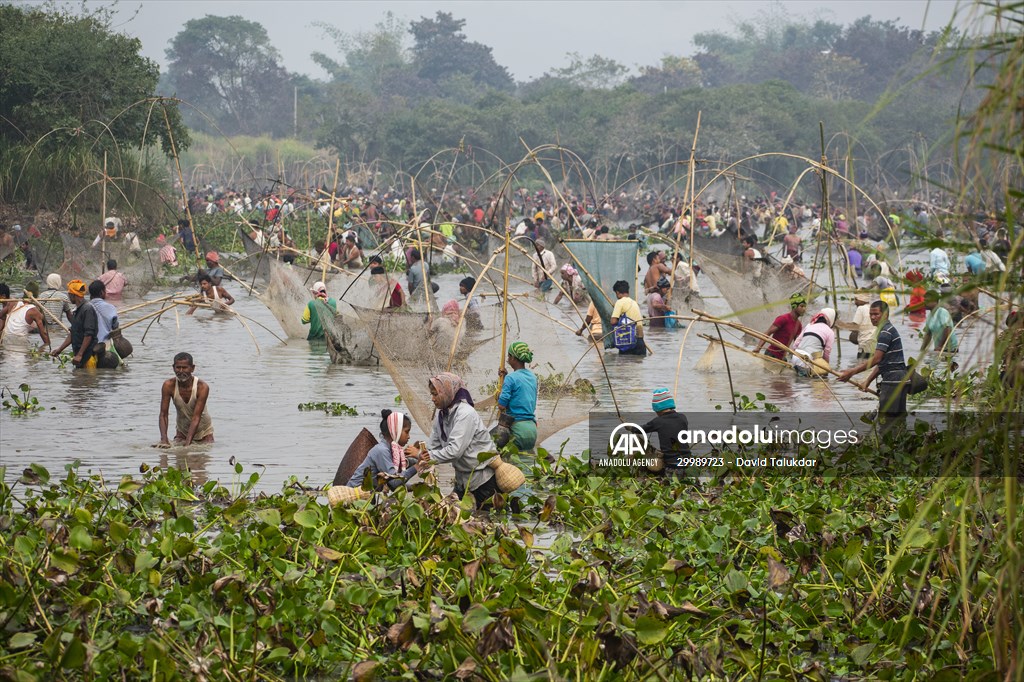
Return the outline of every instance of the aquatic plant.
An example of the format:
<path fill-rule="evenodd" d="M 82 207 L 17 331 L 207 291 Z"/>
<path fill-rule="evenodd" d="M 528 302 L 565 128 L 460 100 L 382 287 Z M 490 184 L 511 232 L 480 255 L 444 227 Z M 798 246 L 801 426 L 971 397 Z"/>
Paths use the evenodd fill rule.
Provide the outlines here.
<path fill-rule="evenodd" d="M 9 410 L 11 414 L 19 416 L 41 411 L 45 409 L 39 402 L 37 398 L 31 395 L 31 386 L 25 382 L 19 385 L 20 396 L 8 387 L 0 388 L 0 398 L 5 393 L 11 398 L 3 400 L 2 405 L 4 409 Z"/>
<path fill-rule="evenodd" d="M 298 404 L 299 411 L 323 411 L 328 414 L 336 416 L 357 416 L 358 412 L 356 409 L 343 403 L 335 402 L 307 402 Z"/>
<path fill-rule="evenodd" d="M 567 382 L 565 375 L 562 371 L 544 375 L 536 374 L 537 382 L 538 398 L 545 399 L 552 399 L 571 396 L 584 397 L 595 395 L 596 389 L 588 379 L 580 378 L 573 382 Z M 499 383 L 495 381 L 488 384 L 484 389 L 484 394 L 496 394 L 499 390 Z"/>

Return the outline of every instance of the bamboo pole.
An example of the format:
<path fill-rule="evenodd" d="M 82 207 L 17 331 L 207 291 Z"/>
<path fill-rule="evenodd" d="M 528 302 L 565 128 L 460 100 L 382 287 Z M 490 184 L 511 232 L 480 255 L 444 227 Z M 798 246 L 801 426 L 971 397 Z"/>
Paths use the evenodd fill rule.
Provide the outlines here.
<path fill-rule="evenodd" d="M 105 230 L 106 225 L 105 222 L 107 214 L 107 152 L 104 150 L 103 163 L 103 177 L 102 188 L 101 211 L 101 230 Z M 101 261 L 101 273 L 105 273 L 107 258 L 105 233 L 100 239 Z"/>
<path fill-rule="evenodd" d="M 136 305 L 121 309 L 118 312 L 119 316 L 125 313 L 134 311 L 134 310 L 149 306 L 153 304 L 163 302 L 181 295 L 180 292 L 144 302 Z"/>
<path fill-rule="evenodd" d="M 795 352 L 790 346 L 783 344 L 777 340 L 762 333 L 741 324 L 721 319 L 699 310 L 693 309 L 693 313 L 697 315 L 705 321 L 715 324 L 721 324 L 745 333 L 753 337 L 771 344 L 776 347 L 786 351 L 792 354 Z M 851 384 L 857 387 L 861 390 L 876 396 L 878 395 L 877 391 L 855 382 L 850 381 Z M 840 374 L 830 367 L 826 371 L 830 374 L 839 378 Z"/>
<path fill-rule="evenodd" d="M 179 180 L 185 214 L 189 224 L 189 228 L 192 236 L 194 252 L 197 262 L 200 258 L 200 247 L 196 236 L 193 218 L 189 205 L 187 193 L 181 169 L 179 157 L 171 128 L 167 114 L 166 107 L 162 107 L 164 117 L 173 156 Z"/>
<path fill-rule="evenodd" d="M 48 313 L 42 303 L 35 298 L 32 294 L 26 291 L 26 294 L 31 302 L 43 313 L 44 323 L 48 314 Z M 50 315 L 54 320 L 66 333 L 70 333 L 69 328 L 63 324 L 61 320 L 57 317 Z"/>
<path fill-rule="evenodd" d="M 504 259 L 504 274 L 502 308 L 502 326 L 499 368 L 498 393 L 500 393 L 503 386 L 506 360 L 507 324 L 508 294 L 509 258 L 509 251 L 511 239 L 511 235 L 509 229 L 509 225 L 506 225 L 505 236 Z"/>
<path fill-rule="evenodd" d="M 333 239 L 333 234 L 334 218 L 336 195 L 337 186 L 340 170 L 340 158 L 336 160 L 336 167 L 334 181 L 331 190 L 330 202 L 328 214 L 328 225 L 327 240 L 328 248 Z M 327 266 L 327 262 L 321 262 L 321 281 L 325 281 L 326 277 Z"/>

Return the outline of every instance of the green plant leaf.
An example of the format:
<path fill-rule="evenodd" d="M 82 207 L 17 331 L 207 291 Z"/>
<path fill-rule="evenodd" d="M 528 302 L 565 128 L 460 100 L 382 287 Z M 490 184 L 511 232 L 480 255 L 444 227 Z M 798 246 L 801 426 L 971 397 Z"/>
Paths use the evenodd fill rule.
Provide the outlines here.
<path fill-rule="evenodd" d="M 636 621 L 635 628 L 638 640 L 643 644 L 648 645 L 658 644 L 665 639 L 668 633 L 668 625 L 664 622 L 651 615 L 645 615 L 639 617 Z"/>

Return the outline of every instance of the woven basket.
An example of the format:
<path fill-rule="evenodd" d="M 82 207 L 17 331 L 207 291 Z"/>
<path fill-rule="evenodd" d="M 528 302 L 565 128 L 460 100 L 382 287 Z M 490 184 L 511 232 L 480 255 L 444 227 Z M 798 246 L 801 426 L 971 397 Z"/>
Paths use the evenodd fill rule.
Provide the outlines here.
<path fill-rule="evenodd" d="M 500 456 L 496 456 L 490 460 L 489 465 L 495 472 L 495 477 L 499 490 L 503 493 L 509 493 L 521 487 L 525 482 L 525 476 L 521 470 L 512 464 L 502 461 Z"/>
<path fill-rule="evenodd" d="M 359 499 L 370 499 L 371 493 L 360 488 L 355 488 L 343 485 L 336 485 L 329 488 L 327 492 L 327 496 L 330 506 L 336 506 L 343 504 L 347 504 Z"/>

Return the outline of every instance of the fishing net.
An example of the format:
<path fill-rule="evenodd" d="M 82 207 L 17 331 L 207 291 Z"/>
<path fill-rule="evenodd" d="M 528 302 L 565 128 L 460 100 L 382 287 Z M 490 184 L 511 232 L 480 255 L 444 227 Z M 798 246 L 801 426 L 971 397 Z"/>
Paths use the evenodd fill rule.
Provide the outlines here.
<path fill-rule="evenodd" d="M 394 382 L 402 401 L 419 427 L 427 434 L 431 430 L 434 408 L 429 396 L 428 380 L 439 373 L 451 370 L 463 379 L 485 421 L 496 422 L 497 416 L 493 409 L 497 390 L 497 370 L 506 350 L 501 345 L 502 309 L 500 305 L 479 306 L 480 324 L 471 330 L 464 324 L 456 342 L 456 324 L 445 315 L 372 309 L 352 305 L 372 341 L 378 357 Z M 534 351 L 536 360 L 529 367 L 538 376 L 541 398 L 537 407 L 538 442 L 558 431 L 586 418 L 595 405 L 592 386 L 573 372 L 573 363 L 578 355 L 563 340 L 542 301 L 509 303 L 507 343 L 518 340 L 525 341 Z"/>
<path fill-rule="evenodd" d="M 112 259 L 117 262 L 118 270 L 127 278 L 126 293 L 142 296 L 152 288 L 161 275 L 161 267 L 156 249 L 139 252 L 131 252 L 125 244 L 118 242 L 108 242 L 99 247 L 94 248 L 88 240 L 61 234 L 64 250 L 64 261 L 57 270 L 65 282 L 75 279 L 81 279 L 87 283 L 99 277 L 105 270 L 106 261 Z"/>
<path fill-rule="evenodd" d="M 824 291 L 804 277 L 784 272 L 770 263 L 760 263 L 760 268 L 753 267 L 741 257 L 706 251 L 698 255 L 703 273 L 711 279 L 733 311 L 733 316 L 746 326 L 762 332 L 768 329 L 777 316 L 789 310 L 788 300 L 793 293 L 802 293 L 808 296 L 808 307 L 813 308 L 812 298 Z"/>
<path fill-rule="evenodd" d="M 616 297 L 612 287 L 616 281 L 623 280 L 630 284 L 630 294 L 635 300 L 637 295 L 637 262 L 639 251 L 639 242 L 634 240 L 627 241 L 566 240 L 562 243 L 578 265 L 580 274 L 591 300 L 598 312 L 605 330 L 612 329 L 610 319 Z M 606 334 L 604 338 L 605 349 L 614 347 L 614 335 Z"/>
<path fill-rule="evenodd" d="M 701 334 L 699 337 L 708 341 L 708 347 L 694 365 L 694 370 L 700 372 L 721 372 L 725 367 L 727 354 L 730 369 L 761 369 L 773 374 L 780 374 L 788 370 L 793 371 L 790 363 L 761 354 L 757 354 L 742 345 L 742 340 L 738 338 L 730 338 L 731 335 L 722 330 L 724 339 L 720 340 L 711 335 Z"/>

